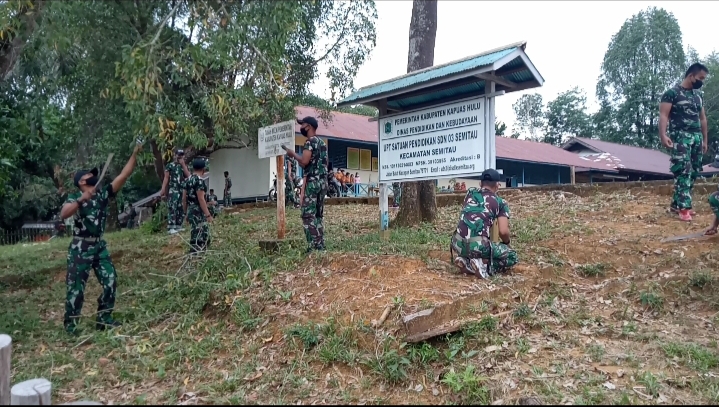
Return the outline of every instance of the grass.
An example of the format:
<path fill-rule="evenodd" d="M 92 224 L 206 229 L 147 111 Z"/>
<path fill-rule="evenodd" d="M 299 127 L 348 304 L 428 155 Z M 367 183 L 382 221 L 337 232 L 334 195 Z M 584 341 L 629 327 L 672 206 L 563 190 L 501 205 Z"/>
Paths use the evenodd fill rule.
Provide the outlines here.
<path fill-rule="evenodd" d="M 117 318 L 125 323 L 118 331 L 98 333 L 93 330 L 92 315 L 99 289 L 92 275 L 88 284 L 80 337 L 68 337 L 62 330 L 65 258 L 69 241 L 60 239 L 47 244 L 0 246 L 0 331 L 13 335 L 14 382 L 41 376 L 52 380 L 55 403 L 91 398 L 117 404 L 219 403 L 227 404 L 310 403 L 422 403 L 485 404 L 498 401 L 513 404 L 521 397 L 538 396 L 544 403 L 607 404 L 646 402 L 631 389 L 636 386 L 655 400 L 659 394 L 685 402 L 716 403 L 719 398 L 719 382 L 704 373 L 719 373 L 719 351 L 702 324 L 717 312 L 712 288 L 718 270 L 706 244 L 686 253 L 678 270 L 685 290 L 670 290 L 659 280 L 647 278 L 654 264 L 673 264 L 671 249 L 652 257 L 652 264 L 636 261 L 656 239 L 637 223 L 628 231 L 620 228 L 632 211 L 645 210 L 644 217 L 655 219 L 657 233 L 670 233 L 675 227 L 659 208 L 637 208 L 637 200 L 625 194 L 558 200 L 548 195 L 511 197 L 513 242 L 523 268 L 489 283 L 457 275 L 445 265 L 450 234 L 456 224 L 458 206 L 440 208 L 436 223 L 393 230 L 388 242 L 380 240 L 376 231 L 376 208 L 368 206 L 330 206 L 326 208 L 327 253 L 305 257 L 302 245 L 287 245 L 274 255 L 261 252 L 256 241 L 275 237 L 274 209 L 261 209 L 223 215 L 212 225 L 212 250 L 202 259 L 184 262 L 186 234 L 169 238 L 156 223 L 136 230 L 108 234 L 107 239 L 118 273 Z M 451 301 L 463 301 L 462 316 L 474 318 L 458 332 L 416 344 L 405 344 L 401 317 Z M 287 236 L 302 238 L 297 210 L 287 210 Z M 371 324 L 388 304 L 393 308 L 383 326 L 376 328 Z M 666 385 L 668 379 L 700 376 L 683 387 Z M 614 365 L 614 373 L 600 374 L 602 367 Z M 617 387 L 612 391 L 603 385 L 608 380 Z M 689 298 L 689 288 L 701 294 Z"/>

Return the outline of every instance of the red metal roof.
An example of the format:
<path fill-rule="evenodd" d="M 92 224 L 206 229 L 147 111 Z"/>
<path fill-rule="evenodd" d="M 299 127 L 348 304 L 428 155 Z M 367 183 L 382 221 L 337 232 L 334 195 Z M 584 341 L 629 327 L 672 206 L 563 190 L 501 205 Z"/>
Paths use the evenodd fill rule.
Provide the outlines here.
<path fill-rule="evenodd" d="M 498 159 L 502 159 L 570 166 L 576 166 L 575 170 L 585 168 L 598 169 L 606 171 L 615 172 L 616 170 L 607 166 L 603 163 L 597 163 L 592 160 L 584 160 L 577 155 L 561 148 L 550 144 L 518 139 L 496 136 L 496 155 Z"/>
<path fill-rule="evenodd" d="M 320 111 L 314 108 L 305 106 L 299 106 L 295 108 L 297 118 L 300 119 L 309 116 L 315 117 L 318 121 L 319 126 L 316 133 L 321 137 L 330 137 L 355 141 L 378 143 L 378 125 L 377 121 L 369 122 L 370 117 L 348 113 L 332 112 L 332 120 L 327 122 L 320 118 Z M 300 125 L 296 123 L 295 132 L 300 134 Z"/>
<path fill-rule="evenodd" d="M 614 143 L 593 139 L 581 138 L 575 137 L 566 142 L 563 147 L 566 149 L 575 143 L 579 143 L 590 149 L 600 153 L 606 153 L 618 159 L 617 163 L 624 169 L 634 171 L 667 175 L 671 175 L 670 169 L 670 156 L 662 151 Z"/>

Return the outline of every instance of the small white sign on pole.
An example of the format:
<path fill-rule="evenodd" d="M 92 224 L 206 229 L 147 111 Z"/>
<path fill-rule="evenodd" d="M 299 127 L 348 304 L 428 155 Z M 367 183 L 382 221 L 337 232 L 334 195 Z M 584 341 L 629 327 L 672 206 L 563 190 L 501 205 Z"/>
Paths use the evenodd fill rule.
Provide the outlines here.
<path fill-rule="evenodd" d="M 484 96 L 379 119 L 379 178 L 381 183 L 404 181 L 415 181 L 442 178 L 449 178 L 464 175 L 479 175 L 488 165 L 487 156 L 485 118 L 486 100 Z"/>
<path fill-rule="evenodd" d="M 295 121 L 290 121 L 282 122 L 274 125 L 261 128 L 258 131 L 258 155 L 259 159 L 270 158 L 286 154 L 280 146 L 284 145 L 290 148 L 294 148 L 295 144 Z"/>

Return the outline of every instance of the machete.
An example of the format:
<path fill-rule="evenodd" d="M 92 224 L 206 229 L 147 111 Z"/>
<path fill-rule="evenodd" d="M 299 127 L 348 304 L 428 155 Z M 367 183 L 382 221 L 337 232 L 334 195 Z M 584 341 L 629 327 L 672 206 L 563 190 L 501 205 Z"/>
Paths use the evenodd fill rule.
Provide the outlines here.
<path fill-rule="evenodd" d="M 98 180 L 95 187 L 95 191 L 97 191 L 97 189 L 100 185 L 112 159 L 114 157 L 114 153 L 110 153 L 102 170 L 98 178 Z"/>
<path fill-rule="evenodd" d="M 700 232 L 697 232 L 692 234 L 680 236 L 670 237 L 661 240 L 661 242 L 666 242 L 679 241 L 686 240 L 703 237 L 703 236 L 707 236 L 704 231 Z"/>

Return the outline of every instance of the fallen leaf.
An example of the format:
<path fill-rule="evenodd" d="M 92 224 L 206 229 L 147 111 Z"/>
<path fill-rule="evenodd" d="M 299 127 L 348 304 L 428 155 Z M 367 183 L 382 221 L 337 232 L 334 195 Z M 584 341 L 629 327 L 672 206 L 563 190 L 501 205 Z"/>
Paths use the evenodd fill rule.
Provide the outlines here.
<path fill-rule="evenodd" d="M 268 338 L 264 338 L 263 341 L 265 343 L 271 342 L 273 340 L 273 336 L 272 336 Z"/>
<path fill-rule="evenodd" d="M 483 350 L 488 353 L 496 351 L 500 349 L 498 346 L 493 346 L 495 345 L 484 348 L 486 349 Z"/>
<path fill-rule="evenodd" d="M 186 377 L 183 382 L 186 387 L 189 381 L 189 377 Z"/>
<path fill-rule="evenodd" d="M 253 375 L 248 375 L 244 377 L 245 382 L 246 381 L 251 381 L 249 382 L 256 380 L 262 376 L 264 374 L 260 371 L 258 371 Z"/>
<path fill-rule="evenodd" d="M 415 386 L 414 390 L 417 392 L 421 392 L 424 388 L 422 384 L 417 384 L 419 385 Z"/>
<path fill-rule="evenodd" d="M 615 390 L 616 388 L 616 387 L 613 383 L 609 382 L 606 382 L 602 385 L 605 387 L 610 390 Z"/>

